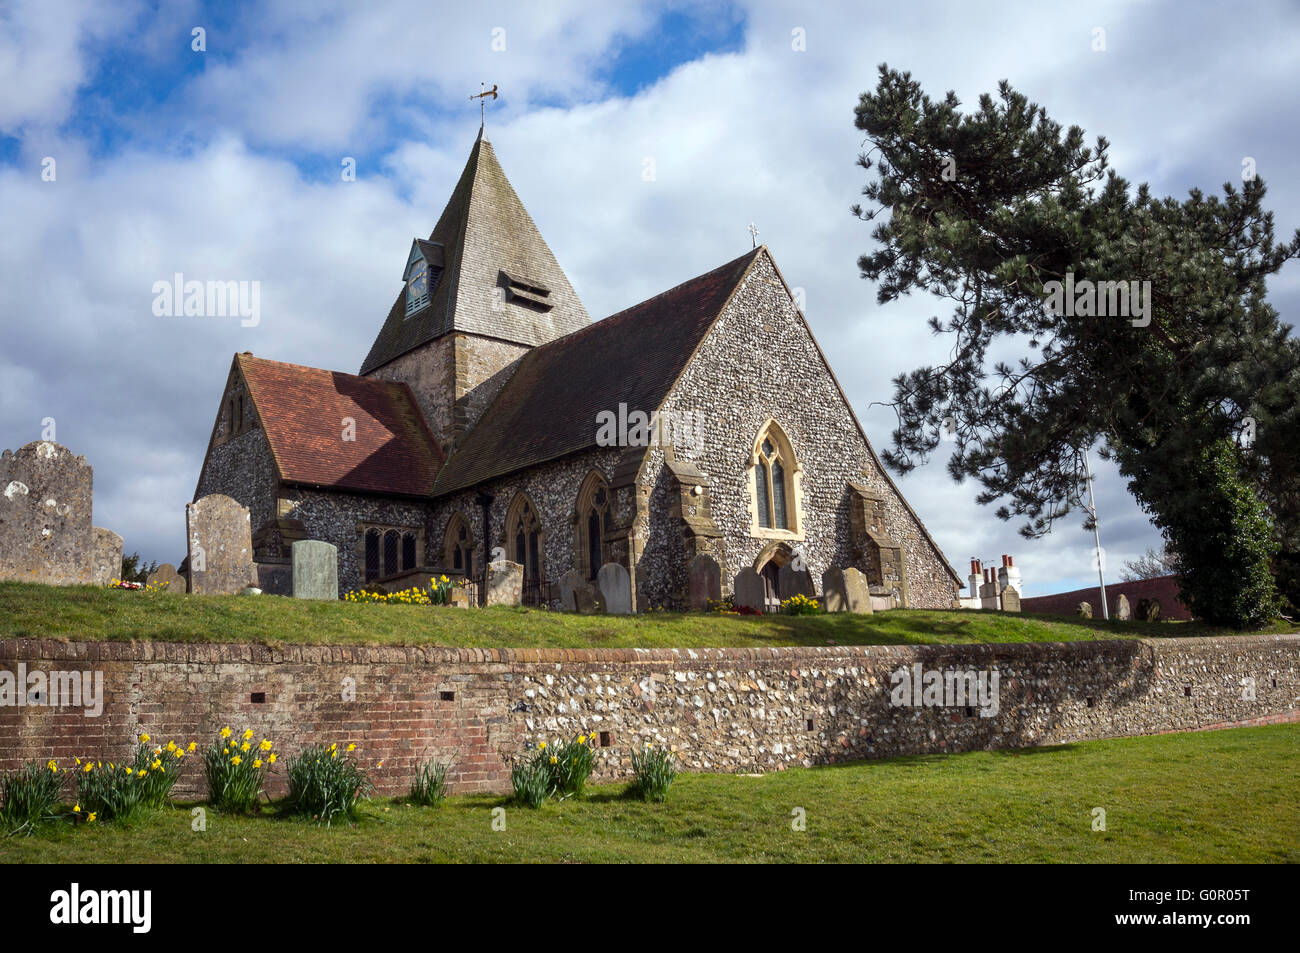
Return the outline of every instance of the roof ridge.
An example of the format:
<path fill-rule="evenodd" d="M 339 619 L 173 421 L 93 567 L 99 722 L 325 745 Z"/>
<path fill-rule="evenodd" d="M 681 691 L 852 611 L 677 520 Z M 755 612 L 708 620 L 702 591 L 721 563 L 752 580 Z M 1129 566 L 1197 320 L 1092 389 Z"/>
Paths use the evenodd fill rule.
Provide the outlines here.
<path fill-rule="evenodd" d="M 572 342 L 581 336 L 602 327 L 606 328 L 613 326 L 609 323 L 624 320 L 632 313 L 666 296 L 695 283 L 703 281 L 716 274 L 736 265 L 746 258 L 756 258 L 758 253 L 766 249 L 766 245 L 761 245 L 751 251 L 706 272 L 697 275 L 641 301 L 561 337 L 531 349 L 529 354 L 548 349 L 554 346 Z M 744 276 L 745 272 L 741 272 L 737 282 Z"/>

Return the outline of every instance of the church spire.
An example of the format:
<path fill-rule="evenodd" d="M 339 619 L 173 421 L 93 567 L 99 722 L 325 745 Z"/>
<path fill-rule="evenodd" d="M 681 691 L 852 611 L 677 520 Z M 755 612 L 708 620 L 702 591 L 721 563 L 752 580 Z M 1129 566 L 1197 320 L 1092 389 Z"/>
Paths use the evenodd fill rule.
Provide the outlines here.
<path fill-rule="evenodd" d="M 418 286 L 416 293 L 428 293 L 428 304 L 407 312 L 408 285 L 404 283 L 360 371 L 365 375 L 428 342 L 457 331 L 530 347 L 539 345 L 589 325 L 590 319 L 576 292 L 508 180 L 481 125 L 464 170 L 427 242 L 416 242 L 412 256 L 425 245 L 441 262 L 429 262 L 427 285 Z M 421 276 L 409 260 L 394 262 L 394 280 Z"/>

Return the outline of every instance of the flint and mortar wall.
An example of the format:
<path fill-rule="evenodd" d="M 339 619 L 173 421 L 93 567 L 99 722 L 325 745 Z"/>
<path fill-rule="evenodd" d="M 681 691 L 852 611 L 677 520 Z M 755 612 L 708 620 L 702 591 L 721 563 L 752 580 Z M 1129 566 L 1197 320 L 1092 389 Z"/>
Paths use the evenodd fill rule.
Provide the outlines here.
<path fill-rule="evenodd" d="M 206 746 L 224 724 L 272 738 L 283 759 L 315 741 L 355 741 L 383 794 L 405 794 L 416 762 L 431 756 L 456 762 L 450 776 L 453 792 L 508 791 L 510 759 L 538 744 L 582 732 L 606 733 L 596 761 L 598 779 L 626 777 L 629 753 L 649 741 L 675 746 L 687 771 L 750 772 L 885 756 L 1027 746 L 1240 724 L 1300 720 L 1300 634 L 1209 639 L 1155 639 L 1047 644 L 668 650 L 552 650 L 111 642 L 0 640 L 0 670 L 103 672 L 103 715 L 91 719 L 75 708 L 0 707 L 0 770 L 31 759 L 90 757 L 121 762 L 138 732 Z M 890 673 L 919 663 L 925 670 L 999 671 L 999 713 L 987 719 L 966 708 L 900 708 L 890 706 Z M 202 769 L 196 758 L 176 793 L 201 795 Z M 283 769 L 270 792 L 283 793 Z M 348 686 L 355 685 L 355 701 L 344 700 Z"/>

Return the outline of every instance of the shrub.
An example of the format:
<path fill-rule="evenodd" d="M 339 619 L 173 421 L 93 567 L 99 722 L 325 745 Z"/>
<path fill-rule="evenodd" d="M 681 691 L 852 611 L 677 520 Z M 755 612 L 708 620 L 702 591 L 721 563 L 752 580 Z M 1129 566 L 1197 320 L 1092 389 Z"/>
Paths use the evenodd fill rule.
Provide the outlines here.
<path fill-rule="evenodd" d="M 430 759 L 418 767 L 410 792 L 410 800 L 417 805 L 430 806 L 439 806 L 447 795 L 447 785 L 446 778 L 450 765 Z"/>
<path fill-rule="evenodd" d="M 548 762 L 549 756 L 543 751 L 538 751 L 532 755 L 516 762 L 512 767 L 511 778 L 515 802 L 532 808 L 538 808 L 552 793 L 552 777 Z"/>
<path fill-rule="evenodd" d="M 822 611 L 818 601 L 801 594 L 797 594 L 781 602 L 782 611 L 787 614 L 796 616 L 817 614 Z"/>
<path fill-rule="evenodd" d="M 342 754 L 336 743 L 328 746 L 320 744 L 310 746 L 290 762 L 288 769 L 289 791 L 284 807 L 292 814 L 308 816 L 329 827 L 338 816 L 357 821 L 360 802 L 375 790 L 364 770 L 351 754 L 356 747 L 350 743 Z"/>
<path fill-rule="evenodd" d="M 26 763 L 21 768 L 0 775 L 0 823 L 9 834 L 21 833 L 30 834 L 39 823 L 51 818 L 65 779 L 66 772 L 60 772 L 56 762 L 50 759 L 44 766 L 35 761 Z"/>
<path fill-rule="evenodd" d="M 146 807 L 159 807 L 166 801 L 182 772 L 187 749 L 170 740 L 165 746 L 149 747 L 150 735 L 142 734 L 135 756 L 134 769 L 138 772 L 145 771 L 141 802 Z M 192 741 L 187 752 L 193 752 L 198 746 Z"/>
<path fill-rule="evenodd" d="M 667 793 L 677 773 L 674 756 L 670 750 L 647 744 L 642 752 L 632 752 L 631 759 L 634 775 L 628 792 L 647 801 L 663 802 L 666 798 Z"/>
<path fill-rule="evenodd" d="M 147 769 L 138 769 L 130 765 L 87 761 L 77 769 L 77 802 L 73 812 L 91 821 L 98 819 L 104 821 L 129 821 L 143 805 Z"/>
<path fill-rule="evenodd" d="M 222 728 L 219 739 L 203 754 L 210 801 L 217 808 L 234 813 L 249 813 L 256 807 L 262 792 L 265 777 L 277 761 L 277 755 L 270 751 L 274 744 L 265 738 L 261 740 L 254 752 L 251 740 L 254 734 L 251 729 L 245 730 L 241 739 L 234 738 L 229 726 Z"/>

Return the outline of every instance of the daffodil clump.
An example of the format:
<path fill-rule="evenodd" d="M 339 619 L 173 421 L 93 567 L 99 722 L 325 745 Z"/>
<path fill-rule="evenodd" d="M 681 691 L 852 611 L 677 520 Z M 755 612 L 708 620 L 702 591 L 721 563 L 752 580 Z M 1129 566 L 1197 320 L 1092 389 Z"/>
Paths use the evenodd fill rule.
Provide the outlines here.
<path fill-rule="evenodd" d="M 631 759 L 634 776 L 629 786 L 629 793 L 646 801 L 663 802 L 666 798 L 668 790 L 677 773 L 674 755 L 670 750 L 647 743 L 641 752 L 632 752 Z"/>
<path fill-rule="evenodd" d="M 364 589 L 350 591 L 344 595 L 344 602 L 364 604 L 448 605 L 452 590 L 465 587 L 469 583 L 464 579 L 453 580 L 444 574 L 431 580 L 428 588 L 413 587 L 393 593 L 376 592 Z"/>
<path fill-rule="evenodd" d="M 309 817 L 328 827 L 336 819 L 358 820 L 359 804 L 376 789 L 355 755 L 356 745 L 351 742 L 341 749 L 337 743 L 312 745 L 290 761 L 288 768 L 289 790 L 285 805 L 289 813 Z"/>
<path fill-rule="evenodd" d="M 516 800 L 530 807 L 537 807 L 549 797 L 563 799 L 581 794 L 594 766 L 595 735 L 582 733 L 553 746 L 543 741 L 526 757 L 516 762 L 512 769 L 512 779 Z"/>
<path fill-rule="evenodd" d="M 797 594 L 781 602 L 781 608 L 784 613 L 790 615 L 806 615 L 817 614 L 821 612 L 821 608 L 817 600 L 801 594 Z"/>
<path fill-rule="evenodd" d="M 344 597 L 345 602 L 369 604 L 433 605 L 429 592 L 418 587 L 413 587 L 395 593 L 379 593 L 367 590 L 356 590 L 346 593 Z"/>
<path fill-rule="evenodd" d="M 278 757 L 273 750 L 273 743 L 265 738 L 254 742 L 255 733 L 249 729 L 238 735 L 228 726 L 221 728 L 218 739 L 205 752 L 204 761 L 210 801 L 218 809 L 235 813 L 248 813 L 255 809 L 262 793 L 265 777 L 274 766 Z"/>
<path fill-rule="evenodd" d="M 146 803 L 148 768 L 135 768 L 132 764 L 76 759 L 75 767 L 68 769 L 75 773 L 77 789 L 76 801 L 73 808 L 74 821 L 90 823 L 97 821 L 129 821 Z"/>
<path fill-rule="evenodd" d="M 438 806 L 447 796 L 447 775 L 451 765 L 430 759 L 417 768 L 416 775 L 411 788 L 410 799 L 412 803 L 424 806 Z"/>
<path fill-rule="evenodd" d="M 149 734 L 145 733 L 140 736 L 135 757 L 134 768 L 139 776 L 142 771 L 144 780 L 141 801 L 146 807 L 159 807 L 166 801 L 182 772 L 186 756 L 196 750 L 197 744 L 191 741 L 187 747 L 170 740 L 165 744 L 155 744 Z"/>
<path fill-rule="evenodd" d="M 9 834 L 29 834 L 41 823 L 52 818 L 67 773 L 60 769 L 55 761 L 51 760 L 44 764 L 37 761 L 28 762 L 18 769 L 0 774 L 0 825 Z"/>

